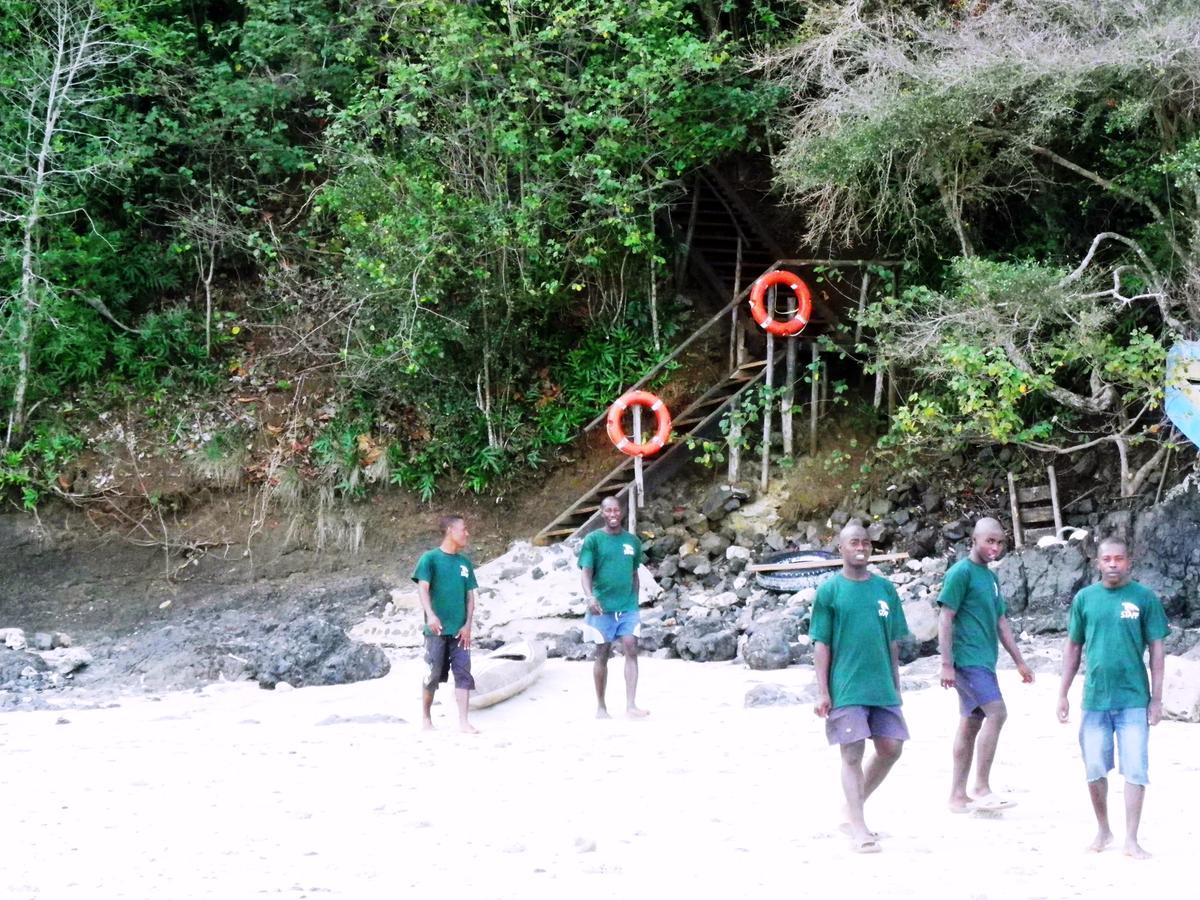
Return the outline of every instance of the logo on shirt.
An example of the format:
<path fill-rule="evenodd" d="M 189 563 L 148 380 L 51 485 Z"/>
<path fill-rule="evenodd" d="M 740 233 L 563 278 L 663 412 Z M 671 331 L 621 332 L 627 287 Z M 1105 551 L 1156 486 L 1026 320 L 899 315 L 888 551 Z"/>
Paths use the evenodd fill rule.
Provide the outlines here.
<path fill-rule="evenodd" d="M 1122 602 L 1122 611 L 1120 614 L 1120 619 L 1131 619 L 1135 620 L 1140 618 L 1140 611 L 1136 604 L 1129 602 Z"/>
<path fill-rule="evenodd" d="M 634 556 L 634 549 L 631 545 L 627 544 L 623 544 L 623 551 L 624 555 L 629 556 Z"/>
<path fill-rule="evenodd" d="M 468 569 L 466 565 L 460 565 L 460 576 L 464 579 L 469 578 L 469 573 Z"/>
<path fill-rule="evenodd" d="M 878 600 L 878 615 L 885 618 L 889 616 L 890 610 L 889 603 L 885 600 Z"/>

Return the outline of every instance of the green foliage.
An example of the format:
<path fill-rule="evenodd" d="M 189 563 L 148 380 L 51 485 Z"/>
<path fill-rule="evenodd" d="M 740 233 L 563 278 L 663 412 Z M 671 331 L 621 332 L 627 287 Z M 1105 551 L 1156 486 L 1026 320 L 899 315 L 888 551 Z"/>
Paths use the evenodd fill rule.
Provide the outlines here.
<path fill-rule="evenodd" d="M 911 369 L 915 386 L 897 410 L 885 446 L 929 445 L 952 451 L 968 443 L 1049 443 L 1063 438 L 1107 410 L 1117 412 L 1127 403 L 1150 411 L 1161 404 L 1166 347 L 1137 321 L 1137 316 L 1112 304 L 1098 304 L 1089 294 L 1063 282 L 1066 273 L 1035 262 L 1003 263 L 972 258 L 954 260 L 943 292 L 917 287 L 883 300 L 867 317 L 865 324 L 884 336 L 884 361 Z M 1086 397 L 1093 389 L 1089 382 L 1094 372 L 1115 395 L 1106 402 L 1104 392 L 1095 394 L 1097 410 L 1061 406 L 1064 389 Z"/>
<path fill-rule="evenodd" d="M 0 497 L 17 498 L 24 509 L 34 509 L 43 495 L 50 491 L 54 481 L 74 460 L 84 447 L 84 439 L 67 431 L 43 425 L 37 428 L 34 435 L 19 447 L 5 451 L 0 456 Z"/>

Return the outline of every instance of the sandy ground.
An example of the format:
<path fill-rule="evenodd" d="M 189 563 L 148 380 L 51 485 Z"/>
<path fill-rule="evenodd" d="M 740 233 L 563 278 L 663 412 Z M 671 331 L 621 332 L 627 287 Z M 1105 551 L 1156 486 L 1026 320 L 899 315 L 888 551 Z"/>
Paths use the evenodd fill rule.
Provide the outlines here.
<path fill-rule="evenodd" d="M 0 714 L 0 773 L 2 781 L 0 896 L 17 898 L 468 897 L 598 897 L 623 888 L 634 896 L 755 897 L 829 890 L 842 897 L 1005 898 L 1114 897 L 1132 890 L 1169 897 L 1189 894 L 1200 830 L 1197 726 L 1165 722 L 1152 733 L 1151 773 L 1141 842 L 1156 858 L 1138 863 L 1113 850 L 1097 855 L 1082 852 L 1094 830 L 1072 725 L 1060 726 L 1053 716 L 1055 681 L 1048 673 L 1026 688 L 1011 670 L 1000 672 L 1011 710 L 992 783 L 1020 802 L 1000 817 L 952 816 L 945 811 L 950 741 L 956 718 L 955 698 L 937 687 L 904 695 L 913 737 L 895 771 L 868 806 L 868 822 L 885 834 L 881 855 L 855 856 L 837 826 L 840 797 L 836 756 L 810 706 L 744 710 L 743 694 L 755 682 L 806 685 L 810 668 L 758 674 L 738 665 L 644 659 L 641 698 L 653 714 L 647 721 L 593 720 L 589 664 L 550 661 L 540 682 L 519 697 L 474 716 L 483 733 L 470 738 L 454 730 L 450 694 L 434 709 L 440 730 L 424 734 L 418 727 L 418 663 L 402 662 L 381 682 L 267 693 L 251 685 L 215 685 L 198 692 L 125 699 L 117 708 Z M 1122 832 L 1121 783 L 1115 779 L 1112 797 L 1118 838 Z M 615 701 L 622 686 L 618 664 L 609 687 Z"/>

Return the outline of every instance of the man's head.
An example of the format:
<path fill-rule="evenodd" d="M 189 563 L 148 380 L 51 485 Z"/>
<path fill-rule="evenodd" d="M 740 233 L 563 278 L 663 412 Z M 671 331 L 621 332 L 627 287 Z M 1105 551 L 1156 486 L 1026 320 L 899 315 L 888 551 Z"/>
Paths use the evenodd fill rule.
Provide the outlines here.
<path fill-rule="evenodd" d="M 852 520 L 844 526 L 839 534 L 838 549 L 845 567 L 856 570 L 865 571 L 871 554 L 872 544 L 866 530 L 858 520 Z"/>
<path fill-rule="evenodd" d="M 986 565 L 999 559 L 1004 554 L 1006 546 L 1006 536 L 1002 525 L 997 519 L 985 517 L 978 520 L 972 534 L 972 547 L 970 555 L 972 561 L 982 565 Z"/>
<path fill-rule="evenodd" d="M 623 518 L 623 510 L 620 501 L 613 497 L 606 497 L 601 503 L 601 516 L 605 524 L 606 530 L 615 532 L 621 530 Z"/>
<path fill-rule="evenodd" d="M 454 551 L 466 547 L 469 542 L 470 537 L 465 520 L 461 515 L 452 514 L 441 517 L 438 522 L 444 546 L 449 543 L 454 545 Z"/>
<path fill-rule="evenodd" d="M 1122 586 L 1130 580 L 1132 563 L 1126 542 L 1122 539 L 1117 537 L 1109 537 L 1101 541 L 1098 547 L 1097 558 L 1097 567 L 1101 575 L 1102 582 L 1106 587 L 1115 588 Z"/>

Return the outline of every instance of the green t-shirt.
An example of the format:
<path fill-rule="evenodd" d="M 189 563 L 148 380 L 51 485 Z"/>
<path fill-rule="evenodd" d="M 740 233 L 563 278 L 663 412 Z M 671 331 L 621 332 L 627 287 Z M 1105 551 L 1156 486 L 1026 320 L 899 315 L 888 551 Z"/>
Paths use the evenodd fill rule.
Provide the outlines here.
<path fill-rule="evenodd" d="M 978 564 L 967 558 L 953 565 L 945 575 L 938 600 L 939 604 L 955 611 L 952 652 L 954 665 L 960 667 L 983 667 L 995 671 L 998 655 L 998 621 L 1006 612 L 1006 605 L 1001 595 L 998 577 L 986 566 Z"/>
<path fill-rule="evenodd" d="M 467 603 L 467 592 L 478 588 L 471 560 L 462 554 L 448 554 L 439 547 L 426 552 L 419 559 L 412 576 L 413 581 L 425 581 L 429 583 L 430 599 L 433 610 L 442 623 L 444 636 L 456 636 L 466 623 Z M 428 635 L 433 633 L 426 624 L 423 632 Z"/>
<path fill-rule="evenodd" d="M 852 581 L 840 573 L 821 584 L 817 591 L 812 612 L 809 634 L 812 640 L 826 644 L 832 655 L 829 683 L 832 706 L 836 708 L 848 706 L 899 706 L 901 699 L 893 677 L 891 644 L 909 633 L 899 597 L 893 583 L 875 574 L 865 581 Z"/>
<path fill-rule="evenodd" d="M 1068 628 L 1069 640 L 1083 645 L 1086 656 L 1086 674 L 1082 708 L 1091 712 L 1143 707 L 1149 705 L 1150 693 L 1144 656 L 1148 643 L 1167 637 L 1169 628 L 1162 604 L 1152 591 L 1134 580 L 1121 587 L 1110 589 L 1098 582 L 1079 591 L 1072 602 Z"/>
<path fill-rule="evenodd" d="M 590 532 L 585 538 L 579 552 L 578 563 L 581 569 L 591 569 L 593 574 L 593 591 L 603 611 L 607 613 L 632 611 L 638 609 L 638 594 L 634 587 L 634 576 L 642 560 L 642 544 L 636 536 L 624 530 L 612 535 L 601 529 Z"/>

